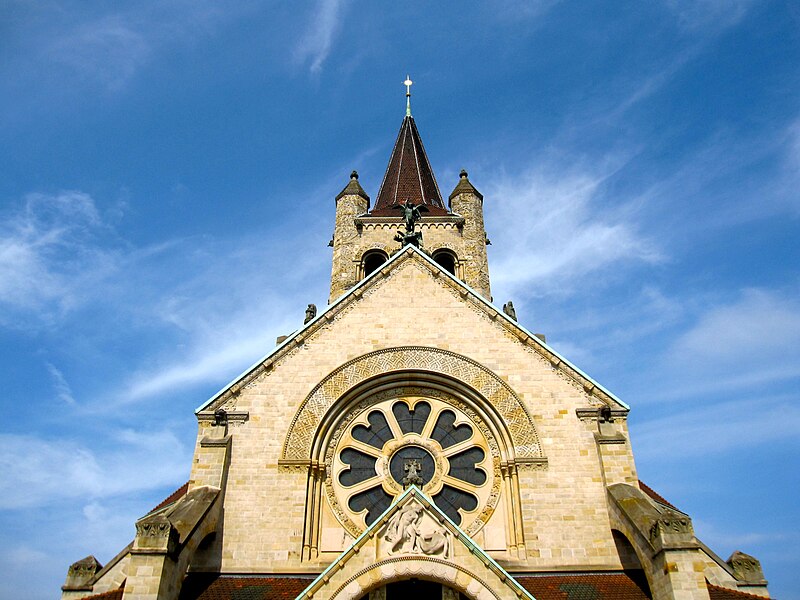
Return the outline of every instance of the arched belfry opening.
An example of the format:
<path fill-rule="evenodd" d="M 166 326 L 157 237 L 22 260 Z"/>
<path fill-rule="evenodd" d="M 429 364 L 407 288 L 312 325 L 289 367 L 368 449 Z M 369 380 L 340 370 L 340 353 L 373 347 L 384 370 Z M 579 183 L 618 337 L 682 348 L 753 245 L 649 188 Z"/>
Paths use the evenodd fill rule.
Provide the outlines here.
<path fill-rule="evenodd" d="M 433 252 L 433 260 L 445 270 L 454 276 L 458 276 L 457 269 L 458 263 L 458 259 L 455 253 L 447 249 L 441 249 Z"/>
<path fill-rule="evenodd" d="M 381 250 L 375 249 L 366 252 L 363 256 L 361 265 L 362 269 L 362 278 L 365 278 L 378 269 L 383 264 L 388 261 L 388 257 L 387 253 Z"/>

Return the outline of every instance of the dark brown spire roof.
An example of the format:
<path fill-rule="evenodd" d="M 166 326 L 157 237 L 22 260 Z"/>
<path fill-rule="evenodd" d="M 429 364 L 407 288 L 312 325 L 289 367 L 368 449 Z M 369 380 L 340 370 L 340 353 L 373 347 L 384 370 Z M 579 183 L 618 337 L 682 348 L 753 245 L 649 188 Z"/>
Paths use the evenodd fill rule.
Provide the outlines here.
<path fill-rule="evenodd" d="M 407 115 L 403 121 L 382 183 L 373 208 L 370 214 L 377 216 L 399 216 L 400 212 L 390 207 L 396 204 L 402 204 L 409 200 L 416 204 L 424 204 L 428 207 L 430 215 L 444 215 L 448 214 L 413 118 Z"/>

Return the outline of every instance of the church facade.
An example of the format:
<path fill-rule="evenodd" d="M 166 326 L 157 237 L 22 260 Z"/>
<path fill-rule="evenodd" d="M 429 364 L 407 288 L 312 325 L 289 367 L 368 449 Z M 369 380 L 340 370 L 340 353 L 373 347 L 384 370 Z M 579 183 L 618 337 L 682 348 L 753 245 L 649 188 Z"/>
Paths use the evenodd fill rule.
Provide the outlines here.
<path fill-rule="evenodd" d="M 196 411 L 198 433 L 189 482 L 135 523 L 135 539 L 103 567 L 91 556 L 70 566 L 61 599 L 184 600 L 287 598 L 390 600 L 409 597 L 444 599 L 579 599 L 730 600 L 770 596 L 758 560 L 739 551 L 724 561 L 694 535 L 691 518 L 639 481 L 627 421 L 630 408 L 518 322 L 510 303 L 500 310 L 492 302 L 481 196 L 464 170 L 446 200 L 441 194 L 409 106 L 374 204 L 354 174 L 336 199 L 330 304 L 318 313 L 310 306 L 303 326 Z"/>

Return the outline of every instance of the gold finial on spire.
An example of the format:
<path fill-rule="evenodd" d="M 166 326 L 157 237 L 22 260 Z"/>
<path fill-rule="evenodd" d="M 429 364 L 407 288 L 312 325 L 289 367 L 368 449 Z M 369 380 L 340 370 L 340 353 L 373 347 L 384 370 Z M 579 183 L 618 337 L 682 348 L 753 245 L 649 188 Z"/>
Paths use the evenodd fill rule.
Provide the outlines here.
<path fill-rule="evenodd" d="M 410 79 L 410 77 L 408 74 L 406 79 L 403 83 L 407 89 L 406 93 L 407 101 L 406 116 L 411 116 L 410 98 L 411 94 L 410 92 L 410 88 L 413 83 Z"/>

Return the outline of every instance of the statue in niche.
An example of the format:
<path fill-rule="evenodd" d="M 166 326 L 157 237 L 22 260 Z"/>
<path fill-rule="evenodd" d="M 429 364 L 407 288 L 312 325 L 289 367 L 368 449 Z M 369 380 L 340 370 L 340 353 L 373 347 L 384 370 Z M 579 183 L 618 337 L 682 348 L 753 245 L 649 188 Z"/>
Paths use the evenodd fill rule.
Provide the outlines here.
<path fill-rule="evenodd" d="M 417 501 L 411 501 L 401 508 L 389 521 L 384 538 L 389 544 L 389 554 L 401 553 L 421 553 L 427 555 L 447 555 L 450 545 L 446 530 L 437 528 L 428 533 L 421 532 L 420 525 L 423 513 L 423 507 Z"/>

